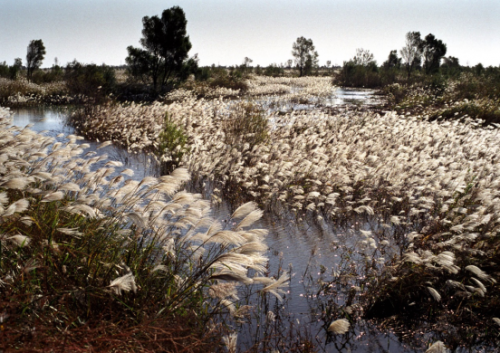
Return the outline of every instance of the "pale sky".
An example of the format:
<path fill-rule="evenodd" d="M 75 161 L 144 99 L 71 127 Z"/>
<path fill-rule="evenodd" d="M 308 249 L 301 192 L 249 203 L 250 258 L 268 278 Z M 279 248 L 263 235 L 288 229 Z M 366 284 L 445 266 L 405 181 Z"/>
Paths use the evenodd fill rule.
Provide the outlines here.
<path fill-rule="evenodd" d="M 272 63 L 282 63 L 291 58 L 292 43 L 300 36 L 312 39 L 318 53 L 321 66 L 328 60 L 338 65 L 354 56 L 357 48 L 370 49 L 379 65 L 386 60 L 390 50 L 402 48 L 408 31 L 420 31 L 423 37 L 431 33 L 448 45 L 447 55 L 458 57 L 461 64 L 473 66 L 480 62 L 485 66 L 500 66 L 500 0 L 249 0 L 141 0 L 0 0 L 0 60 L 12 64 L 16 56 L 25 60 L 27 46 L 32 39 L 43 39 L 47 53 L 42 67 L 51 67 L 56 56 L 62 66 L 74 59 L 84 63 L 119 65 L 125 63 L 126 47 L 130 45 L 138 47 L 142 28 L 142 17 L 160 15 L 162 11 L 176 5 L 184 9 L 188 21 L 187 31 L 192 43 L 191 55 L 198 53 L 201 65 L 239 65 L 246 56 L 254 60 L 253 65 L 267 66 Z"/>

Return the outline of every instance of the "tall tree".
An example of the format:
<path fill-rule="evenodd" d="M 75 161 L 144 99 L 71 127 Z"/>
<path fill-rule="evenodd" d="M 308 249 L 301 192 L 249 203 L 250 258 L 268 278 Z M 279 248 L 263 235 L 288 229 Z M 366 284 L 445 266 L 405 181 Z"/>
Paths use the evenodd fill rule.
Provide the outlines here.
<path fill-rule="evenodd" d="M 186 31 L 187 22 L 184 11 L 178 5 L 163 11 L 161 18 L 157 16 L 150 17 L 146 16 L 142 19 L 143 25 L 142 36 L 140 43 L 144 49 L 131 47 L 127 48 L 129 54 L 126 61 L 129 66 L 129 72 L 137 74 L 139 77 L 146 74 L 150 76 L 153 82 L 153 88 L 155 92 L 160 88 L 163 88 L 166 84 L 171 83 L 174 78 L 179 77 L 179 73 L 185 71 L 185 62 L 188 56 L 188 53 L 192 46 Z"/>
<path fill-rule="evenodd" d="M 400 51 L 401 56 L 405 63 L 407 70 L 408 78 L 410 78 L 412 70 L 420 65 L 421 59 L 421 41 L 422 43 L 420 32 L 408 32 L 406 35 L 406 43 L 404 47 Z"/>
<path fill-rule="evenodd" d="M 41 65 L 43 61 L 44 57 L 46 53 L 45 47 L 42 40 L 32 40 L 28 46 L 27 49 L 26 62 L 27 60 L 27 74 L 28 82 L 31 78 L 34 70 L 38 69 Z"/>
<path fill-rule="evenodd" d="M 433 34 L 428 34 L 425 38 L 425 40 L 420 43 L 420 48 L 423 55 L 424 61 L 424 67 L 427 73 L 434 73 L 438 71 L 440 66 L 440 62 L 442 58 L 446 55 L 447 50 L 447 46 L 440 40 L 436 39 Z"/>
<path fill-rule="evenodd" d="M 315 50 L 315 48 L 311 39 L 307 39 L 303 37 L 299 37 L 293 45 L 292 54 L 294 56 L 296 65 L 299 69 L 299 75 L 302 76 L 305 74 L 309 74 L 314 67 L 317 67 L 318 63 L 318 54 Z"/>

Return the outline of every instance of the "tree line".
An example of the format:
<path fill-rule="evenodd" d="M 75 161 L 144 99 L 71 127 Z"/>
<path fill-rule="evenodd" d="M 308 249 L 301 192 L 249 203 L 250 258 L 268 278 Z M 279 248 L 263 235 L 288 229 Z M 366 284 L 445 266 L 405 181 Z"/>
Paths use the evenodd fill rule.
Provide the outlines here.
<path fill-rule="evenodd" d="M 318 74 L 319 70 L 318 59 L 319 55 L 311 38 L 299 37 L 292 45 L 292 58 L 283 64 L 272 64 L 266 68 L 252 67 L 252 60 L 246 56 L 241 65 L 222 70 L 212 67 L 199 68 L 197 53 L 189 58 L 189 52 L 192 47 L 186 28 L 187 22 L 184 11 L 178 5 L 163 11 L 161 16 L 146 16 L 142 18 L 143 29 L 139 47 L 127 46 L 126 70 L 133 82 L 140 83 L 144 87 L 150 87 L 150 93 L 156 95 L 168 91 L 192 75 L 199 80 L 206 80 L 211 78 L 214 83 L 230 87 L 241 88 L 242 83 L 238 81 L 252 73 L 274 76 L 282 76 L 285 69 L 296 69 L 299 76 Z M 371 51 L 359 48 L 352 59 L 345 61 L 336 77 L 336 83 L 349 86 L 375 87 L 400 80 L 404 71 L 408 83 L 416 71 L 432 76 L 444 68 L 449 72 L 460 68 L 459 60 L 454 57 L 445 57 L 447 50 L 446 44 L 431 33 L 423 38 L 419 32 L 407 32 L 405 46 L 400 51 L 392 50 L 383 65 L 378 66 Z M 72 81 L 68 85 L 74 92 L 94 91 L 96 87 L 102 87 L 102 92 L 108 92 L 116 80 L 109 67 L 105 65 L 98 66 L 94 64 L 84 65 L 76 61 L 68 63 L 64 71 L 56 62 L 48 74 L 36 74 L 45 57 L 46 51 L 43 41 L 39 39 L 30 41 L 27 50 L 25 67 L 20 58 L 16 58 L 13 65 L 9 66 L 4 62 L 0 64 L 0 76 L 16 79 L 24 67 L 28 81 L 49 81 L 57 77 Z M 327 74 L 332 74 L 331 61 L 326 61 Z M 84 82 L 92 84 L 84 90 Z"/>

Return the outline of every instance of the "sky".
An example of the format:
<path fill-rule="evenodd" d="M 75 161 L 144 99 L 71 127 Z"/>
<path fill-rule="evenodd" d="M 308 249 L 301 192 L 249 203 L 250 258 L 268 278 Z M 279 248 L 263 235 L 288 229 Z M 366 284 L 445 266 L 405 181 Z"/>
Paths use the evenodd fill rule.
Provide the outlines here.
<path fill-rule="evenodd" d="M 177 5 L 184 10 L 188 23 L 186 28 L 192 44 L 190 55 L 198 54 L 200 65 L 240 65 L 246 56 L 253 60 L 253 65 L 267 66 L 272 63 L 283 63 L 292 58 L 292 44 L 301 36 L 312 40 L 319 55 L 319 64 L 324 65 L 328 59 L 334 64 L 340 65 L 354 56 L 358 47 L 371 51 L 380 65 L 386 60 L 391 50 L 399 50 L 405 45 L 405 33 L 418 30 L 424 38 L 430 32 L 447 45 L 447 55 L 459 58 L 461 64 L 471 66 L 481 63 L 485 66 L 500 66 L 500 0 L 235 0 L 28 0 L 0 0 L 0 62 L 6 61 L 10 66 L 18 56 L 25 62 L 27 46 L 31 40 L 42 39 L 46 48 L 46 55 L 42 67 L 52 66 L 56 57 L 61 66 L 75 59 L 84 63 L 116 65 L 124 64 L 128 45 L 140 47 L 139 41 L 142 35 L 142 17 L 160 15 L 162 11 Z"/>

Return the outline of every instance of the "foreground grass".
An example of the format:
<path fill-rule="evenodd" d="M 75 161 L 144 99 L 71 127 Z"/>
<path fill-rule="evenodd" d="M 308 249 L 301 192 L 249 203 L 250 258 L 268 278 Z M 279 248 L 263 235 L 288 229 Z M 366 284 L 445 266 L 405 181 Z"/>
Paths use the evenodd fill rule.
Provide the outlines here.
<path fill-rule="evenodd" d="M 222 337 L 230 332 L 230 326 L 223 324 L 222 317 L 238 316 L 237 287 L 249 284 L 261 285 L 261 293 L 279 294 L 288 277 L 277 280 L 263 276 L 267 259 L 263 254 L 267 248 L 262 240 L 268 231 L 248 228 L 263 215 L 254 203 L 247 203 L 234 212 L 227 227 L 209 217 L 210 205 L 198 195 L 182 191 L 184 183 L 190 179 L 186 169 L 178 169 L 166 177 L 131 180 L 132 170 L 119 170 L 121 163 L 109 161 L 100 169 L 93 165 L 107 160 L 107 156 L 92 156 L 95 152 L 81 156 L 87 146 L 78 144 L 76 135 L 67 136 L 67 140 L 59 142 L 24 128 L 9 127 L 8 111 L 0 109 L 0 153 L 2 160 L 0 172 L 0 241 L 1 349 L 23 351 L 176 351 L 193 352 L 222 349 Z"/>

